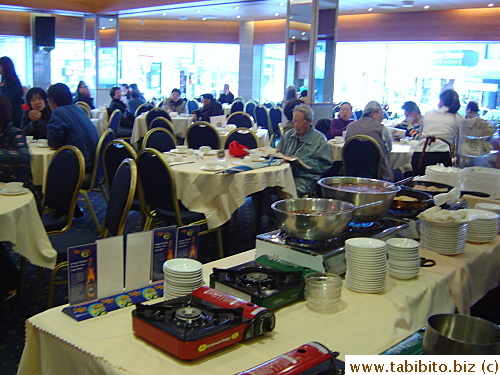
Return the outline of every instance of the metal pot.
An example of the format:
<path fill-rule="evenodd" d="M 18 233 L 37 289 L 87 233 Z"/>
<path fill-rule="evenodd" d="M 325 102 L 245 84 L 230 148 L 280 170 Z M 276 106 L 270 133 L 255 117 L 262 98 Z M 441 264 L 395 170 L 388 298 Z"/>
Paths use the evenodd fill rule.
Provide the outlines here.
<path fill-rule="evenodd" d="M 323 197 L 345 201 L 352 203 L 356 206 L 360 206 L 377 201 L 382 200 L 382 204 L 375 207 L 369 207 L 358 210 L 353 213 L 352 220 L 359 222 L 370 222 L 380 220 L 385 216 L 391 205 L 393 198 L 400 189 L 400 187 L 386 181 L 365 178 L 351 177 L 327 177 L 319 180 L 318 183 L 321 187 Z M 348 191 L 342 188 L 346 184 L 367 186 L 373 189 L 373 192 Z"/>
<path fill-rule="evenodd" d="M 406 188 L 402 188 L 399 192 L 396 193 L 396 197 L 399 196 L 407 196 L 418 199 L 416 201 L 405 201 L 392 199 L 391 208 L 397 210 L 403 210 L 407 211 L 422 210 L 426 208 L 432 204 L 433 200 L 433 196 L 429 194 L 424 192 Z"/>
<path fill-rule="evenodd" d="M 423 341 L 423 346 L 424 354 L 439 355 L 487 355 L 500 354 L 500 328 L 492 322 L 476 317 L 466 315 L 454 314 L 437 314 L 429 317 L 427 323 Z"/>
<path fill-rule="evenodd" d="M 288 199 L 275 202 L 271 206 L 275 213 L 277 220 L 282 224 L 285 231 L 290 236 L 301 239 L 310 240 L 325 240 L 334 238 L 343 231 L 351 219 L 354 211 L 358 208 L 351 203 L 332 199 L 314 198 L 299 198 L 295 199 Z M 380 204 L 383 202 L 374 202 L 373 205 Z"/>

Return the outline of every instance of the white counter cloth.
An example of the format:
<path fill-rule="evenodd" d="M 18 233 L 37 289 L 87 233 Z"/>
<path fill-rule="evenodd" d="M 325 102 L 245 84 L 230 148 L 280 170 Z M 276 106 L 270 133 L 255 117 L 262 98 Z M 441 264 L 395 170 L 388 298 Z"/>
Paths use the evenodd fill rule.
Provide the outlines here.
<path fill-rule="evenodd" d="M 39 266 L 53 269 L 56 263 L 57 253 L 53 247 L 47 235 L 38 212 L 33 194 L 29 192 L 25 194 L 9 196 L 4 195 L 0 195 L 0 241 L 8 241 L 12 243 L 15 251 L 28 259 L 33 264 Z"/>
<path fill-rule="evenodd" d="M 30 142 L 28 145 L 31 158 L 31 162 L 30 163 L 33 180 L 34 185 L 44 185 L 45 180 L 45 176 L 48 168 L 49 162 L 56 151 L 48 147 L 38 147 L 36 142 Z"/>
<path fill-rule="evenodd" d="M 35 374 L 76 373 L 80 375 L 109 374 L 158 374 L 162 373 L 187 375 L 214 374 L 218 375 L 233 374 L 257 365 L 311 341 L 318 341 L 332 350 L 339 351 L 341 360 L 347 354 L 377 354 L 388 348 L 424 325 L 428 315 L 439 313 L 450 313 L 454 311 L 454 304 L 451 298 L 446 277 L 438 274 L 422 271 L 417 278 L 406 281 L 388 278 L 385 291 L 377 294 L 364 294 L 342 289 L 343 310 L 333 314 L 319 314 L 308 309 L 305 302 L 298 302 L 275 311 L 276 317 L 276 327 L 274 331 L 262 337 L 233 345 L 195 361 L 187 362 L 179 360 L 134 335 L 131 324 L 131 307 L 112 312 L 107 315 L 81 322 L 77 322 L 62 312 L 61 306 L 48 310 L 29 319 L 26 326 L 26 343 L 19 367 L 19 375 Z M 254 259 L 253 250 L 204 265 L 204 276 L 206 283 L 213 267 L 227 268 Z"/>
<path fill-rule="evenodd" d="M 203 213 L 207 219 L 209 228 L 216 228 L 228 221 L 233 213 L 245 203 L 245 198 L 268 187 L 276 186 L 281 188 L 285 195 L 290 198 L 296 197 L 296 190 L 291 167 L 287 162 L 282 165 L 258 169 L 242 173 L 232 174 L 217 174 L 213 172 L 207 172 L 200 169 L 208 160 L 216 160 L 216 155 L 205 155 L 203 159 L 196 160 L 195 156 L 186 156 L 183 161 L 195 161 L 191 164 L 183 164 L 172 167 L 175 174 L 177 193 L 178 197 L 189 210 Z M 234 163 L 241 162 L 241 159 L 227 156 L 226 160 L 230 168 Z"/>
<path fill-rule="evenodd" d="M 406 143 L 398 143 L 394 142 L 392 146 L 392 150 L 389 156 L 389 164 L 393 170 L 399 170 L 404 173 L 412 170 L 411 162 L 411 158 L 413 153 L 410 146 Z M 342 161 L 342 149 L 344 145 L 344 142 L 339 143 L 332 139 L 328 141 L 332 155 L 334 161 Z"/>
<path fill-rule="evenodd" d="M 140 145 L 136 144 L 140 139 L 144 137 L 148 131 L 148 128 L 146 120 L 146 113 L 144 113 L 135 118 L 132 133 L 131 140 L 131 144 L 137 149 Z M 175 133 L 174 135 L 185 138 L 188 127 L 192 124 L 193 120 L 193 116 L 180 116 L 176 117 L 171 118 Z"/>

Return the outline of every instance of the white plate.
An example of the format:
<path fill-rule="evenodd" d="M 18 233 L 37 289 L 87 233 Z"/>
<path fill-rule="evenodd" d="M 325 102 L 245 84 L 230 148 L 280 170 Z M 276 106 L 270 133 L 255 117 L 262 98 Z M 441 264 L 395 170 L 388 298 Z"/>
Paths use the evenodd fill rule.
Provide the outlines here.
<path fill-rule="evenodd" d="M 220 171 L 224 169 L 225 169 L 225 167 L 219 166 L 213 167 L 215 168 L 210 168 L 206 166 L 201 166 L 200 169 L 206 171 Z"/>
<path fill-rule="evenodd" d="M 49 148 L 49 145 L 45 145 L 39 144 L 37 142 L 36 146 L 42 148 Z"/>
<path fill-rule="evenodd" d="M 183 273 L 190 272 L 194 272 L 198 271 L 202 269 L 202 263 L 196 260 L 187 258 L 175 258 L 177 259 L 172 259 L 165 262 L 163 266 L 164 271 L 166 269 L 170 271 L 174 271 Z"/>
<path fill-rule="evenodd" d="M 5 195 L 19 195 L 27 193 L 30 190 L 28 189 L 23 187 L 20 191 L 15 192 L 11 192 L 7 190 L 7 188 L 0 189 L 0 194 Z"/>
<path fill-rule="evenodd" d="M 186 150 L 187 151 L 182 151 L 177 149 L 171 149 L 169 152 L 173 153 L 184 154 L 188 151 Z"/>
<path fill-rule="evenodd" d="M 203 155 L 215 155 L 217 154 L 217 150 L 211 150 L 203 153 L 205 154 Z M 203 151 L 198 150 L 199 153 L 200 151 L 200 153 Z"/>

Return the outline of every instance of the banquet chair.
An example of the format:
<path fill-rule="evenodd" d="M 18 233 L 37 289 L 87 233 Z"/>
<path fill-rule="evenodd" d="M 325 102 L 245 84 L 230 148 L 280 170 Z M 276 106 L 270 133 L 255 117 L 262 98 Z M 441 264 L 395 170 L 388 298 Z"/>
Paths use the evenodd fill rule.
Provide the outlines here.
<path fill-rule="evenodd" d="M 98 231 L 100 231 L 100 224 L 88 195 L 89 192 L 95 189 L 99 189 L 107 202 L 108 198 L 106 190 L 104 187 L 104 172 L 102 160 L 102 156 L 104 149 L 107 144 L 116 138 L 112 129 L 108 129 L 103 132 L 100 138 L 97 145 L 94 157 L 94 163 L 90 179 L 84 180 L 80 188 L 79 192 L 82 196 L 87 206 Z"/>
<path fill-rule="evenodd" d="M 188 147 L 195 149 L 199 149 L 200 146 L 209 146 L 213 149 L 220 149 L 220 140 L 219 135 L 216 129 L 210 125 L 210 123 L 203 121 L 198 121 L 193 124 L 187 129 L 186 136 L 186 140 Z"/>
<path fill-rule="evenodd" d="M 162 127 L 158 127 L 152 129 L 148 131 L 143 140 L 142 148 L 153 148 L 161 152 L 166 152 L 176 148 L 176 140 L 172 133 L 168 130 Z"/>
<path fill-rule="evenodd" d="M 224 144 L 224 149 L 229 149 L 229 146 L 232 141 L 236 141 L 250 149 L 254 149 L 258 147 L 258 138 L 252 130 L 247 128 L 241 127 L 242 128 L 237 128 L 229 132 L 226 137 Z"/>
<path fill-rule="evenodd" d="M 88 117 L 91 118 L 92 118 L 92 115 L 90 106 L 86 102 L 82 101 L 78 101 L 74 104 L 76 105 L 83 109 Z"/>
<path fill-rule="evenodd" d="M 269 129 L 269 124 L 270 122 L 269 117 L 268 110 L 265 106 L 261 105 L 259 105 L 255 108 L 254 112 L 255 114 L 254 118 L 257 124 L 257 126 L 265 129 Z"/>
<path fill-rule="evenodd" d="M 139 105 L 136 110 L 134 114 L 134 117 L 136 117 L 142 114 L 143 113 L 147 112 L 154 108 L 154 107 L 152 104 L 148 103 L 144 103 L 140 105 Z"/>
<path fill-rule="evenodd" d="M 238 127 L 253 128 L 254 124 L 252 117 L 247 113 L 242 111 L 238 111 L 230 114 L 227 119 L 227 124 L 234 124 Z"/>
<path fill-rule="evenodd" d="M 278 143 L 282 136 L 281 131 L 279 126 L 282 122 L 283 114 L 283 108 L 276 106 L 274 106 L 268 110 L 269 116 L 269 128 L 271 136 L 270 137 L 270 144 L 274 147 Z"/>
<path fill-rule="evenodd" d="M 58 253 L 56 267 L 51 271 L 48 289 L 48 308 L 52 307 L 54 296 L 54 288 L 56 285 L 67 284 L 67 280 L 56 280 L 57 273 L 61 269 L 67 267 L 67 248 L 95 242 L 98 238 L 105 238 L 109 236 L 115 236 L 123 234 L 126 222 L 132 203 L 138 181 L 136 164 L 134 160 L 127 158 L 121 162 L 113 179 L 114 183 L 109 193 L 109 201 L 106 210 L 104 221 L 99 236 L 95 235 L 80 235 L 70 240 L 62 240 L 61 235 L 59 239 L 51 238 L 52 244 Z"/>
<path fill-rule="evenodd" d="M 217 245 L 220 259 L 224 256 L 223 252 L 221 231 L 220 227 L 212 229 L 208 229 L 206 219 L 204 214 L 198 212 L 190 211 L 179 201 L 177 194 L 174 173 L 159 151 L 149 148 L 140 151 L 137 161 L 138 170 L 140 179 L 144 188 L 145 201 L 150 208 L 149 214 L 144 226 L 144 231 L 149 230 L 153 227 L 154 221 L 158 219 L 166 222 L 167 225 L 172 224 L 179 226 L 194 225 L 201 225 L 199 236 L 212 232 L 216 232 L 217 236 Z"/>
<path fill-rule="evenodd" d="M 255 108 L 256 108 L 258 104 L 255 101 L 251 100 L 250 101 L 246 103 L 244 108 L 244 112 L 248 113 L 251 117 L 255 119 Z"/>
<path fill-rule="evenodd" d="M 169 131 L 173 134 L 175 134 L 174 129 L 174 127 L 172 122 L 166 118 L 162 116 L 158 117 L 157 117 L 152 120 L 149 126 L 149 130 L 154 128 L 158 128 L 159 127 L 164 128 Z"/>
<path fill-rule="evenodd" d="M 315 125 L 315 129 L 321 132 L 326 136 L 328 131 L 330 127 L 331 121 L 330 119 L 325 118 L 317 121 L 317 122 Z"/>
<path fill-rule="evenodd" d="M 199 102 L 197 101 L 198 100 L 192 99 L 187 102 L 188 110 L 188 112 L 191 113 L 194 111 L 199 109 Z"/>
<path fill-rule="evenodd" d="M 166 119 L 171 122 L 171 118 L 167 111 L 163 108 L 155 107 L 147 112 L 146 117 L 146 122 L 149 130 L 151 127 L 151 123 L 155 118 L 162 117 Z"/>
<path fill-rule="evenodd" d="M 240 112 L 244 110 L 244 102 L 240 100 L 235 100 L 231 103 L 230 112 L 231 114 L 236 112 Z"/>
<path fill-rule="evenodd" d="M 377 141 L 372 137 L 365 135 L 357 135 L 348 139 L 345 143 L 342 149 L 342 173 L 344 176 L 363 177 L 367 178 L 380 179 L 382 174 L 382 170 L 383 156 L 381 148 Z"/>
<path fill-rule="evenodd" d="M 103 162 L 106 186 L 109 192 L 111 190 L 114 176 L 119 166 L 124 159 L 130 158 L 136 161 L 137 154 L 133 147 L 128 143 L 122 140 L 113 140 L 112 142 L 108 143 L 104 149 L 103 156 Z M 136 195 L 133 200 L 131 210 L 141 212 L 144 220 L 145 220 L 149 209 L 145 206 L 141 183 L 139 183 L 137 188 Z"/>
<path fill-rule="evenodd" d="M 272 108 L 274 105 L 274 103 L 270 102 L 264 102 L 263 105 L 268 109 Z"/>
<path fill-rule="evenodd" d="M 108 125 L 108 129 L 112 129 L 115 135 L 117 134 L 121 119 L 121 113 L 119 109 L 117 109 L 113 111 L 109 118 Z"/>

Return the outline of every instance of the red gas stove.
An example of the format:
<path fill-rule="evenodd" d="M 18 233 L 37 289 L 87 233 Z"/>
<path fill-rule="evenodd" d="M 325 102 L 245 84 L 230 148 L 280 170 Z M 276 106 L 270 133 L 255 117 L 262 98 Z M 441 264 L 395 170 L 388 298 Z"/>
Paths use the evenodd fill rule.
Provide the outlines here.
<path fill-rule="evenodd" d="M 275 323 L 275 316 L 270 310 L 248 302 L 208 287 L 200 287 L 187 296 L 174 299 L 150 305 L 138 304 L 132 314 L 133 331 L 139 336 L 180 359 L 191 360 L 198 358 L 238 342 L 259 336 L 274 329 Z"/>

